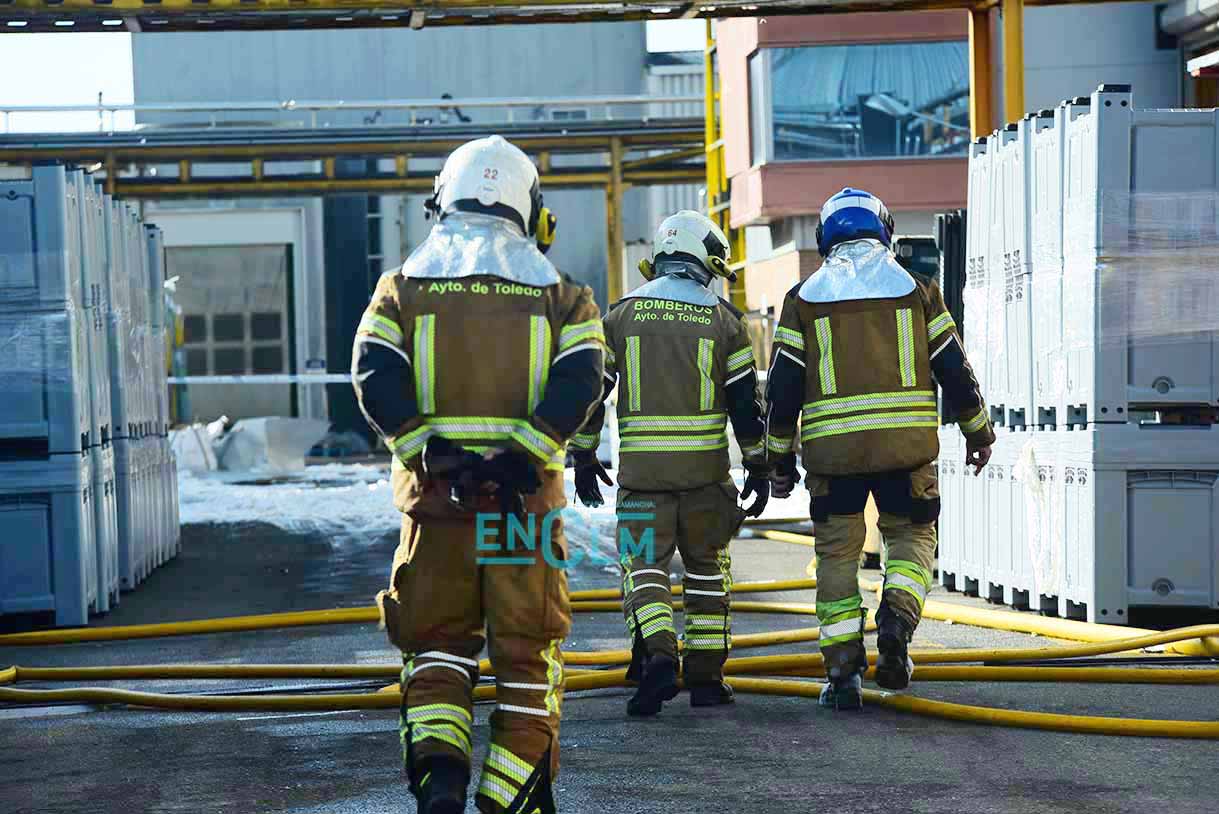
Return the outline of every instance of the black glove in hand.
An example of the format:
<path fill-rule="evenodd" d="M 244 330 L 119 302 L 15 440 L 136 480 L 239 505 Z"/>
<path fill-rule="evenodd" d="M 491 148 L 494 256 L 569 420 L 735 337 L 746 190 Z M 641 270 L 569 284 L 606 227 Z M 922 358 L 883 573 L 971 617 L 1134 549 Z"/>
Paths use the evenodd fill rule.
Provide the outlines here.
<path fill-rule="evenodd" d="M 597 457 L 596 451 L 579 451 L 573 453 L 575 468 L 574 478 L 577 497 L 587 507 L 593 508 L 600 507 L 604 502 L 598 482 L 598 478 L 609 487 L 614 483 Z"/>
<path fill-rule="evenodd" d="M 758 517 L 764 512 L 771 493 L 771 485 L 768 472 L 765 468 L 747 469 L 747 476 L 740 496 L 742 501 L 746 500 L 752 495 L 756 496 L 753 502 L 744 511 L 745 517 Z"/>
<path fill-rule="evenodd" d="M 489 450 L 484 454 L 478 468 L 477 478 L 485 483 L 493 484 L 499 497 L 503 513 L 520 515 L 524 513 L 522 496 L 535 493 L 542 485 L 535 465 L 526 453 L 520 451 L 495 447 Z"/>
<path fill-rule="evenodd" d="M 771 495 L 777 498 L 785 498 L 790 497 L 796 484 L 800 482 L 801 478 L 796 467 L 795 453 L 787 453 L 778 459 L 771 474 Z"/>

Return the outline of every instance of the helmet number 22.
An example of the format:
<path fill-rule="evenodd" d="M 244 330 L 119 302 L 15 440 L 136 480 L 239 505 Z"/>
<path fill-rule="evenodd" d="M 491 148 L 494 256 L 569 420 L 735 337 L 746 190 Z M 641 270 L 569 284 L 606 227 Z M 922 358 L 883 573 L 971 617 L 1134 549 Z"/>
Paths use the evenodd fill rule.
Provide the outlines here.
<path fill-rule="evenodd" d="M 483 178 L 487 180 L 498 180 L 498 168 L 485 168 L 483 174 Z"/>

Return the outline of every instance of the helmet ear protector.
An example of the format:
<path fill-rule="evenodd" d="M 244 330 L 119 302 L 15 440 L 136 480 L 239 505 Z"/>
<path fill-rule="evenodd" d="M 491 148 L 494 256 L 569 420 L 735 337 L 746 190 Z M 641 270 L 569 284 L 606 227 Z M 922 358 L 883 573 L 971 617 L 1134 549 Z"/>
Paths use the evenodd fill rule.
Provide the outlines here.
<path fill-rule="evenodd" d="M 557 225 L 557 218 L 548 207 L 540 207 L 534 234 L 539 251 L 545 254 L 554 242 Z"/>
<path fill-rule="evenodd" d="M 711 271 L 715 274 L 724 277 L 734 284 L 737 280 L 737 274 L 728 267 L 727 261 L 723 258 L 715 255 L 708 256 L 708 262 L 711 267 Z"/>
<path fill-rule="evenodd" d="M 652 262 L 645 258 L 639 261 L 638 269 L 642 277 L 647 281 L 651 281 L 655 275 L 655 268 Z"/>

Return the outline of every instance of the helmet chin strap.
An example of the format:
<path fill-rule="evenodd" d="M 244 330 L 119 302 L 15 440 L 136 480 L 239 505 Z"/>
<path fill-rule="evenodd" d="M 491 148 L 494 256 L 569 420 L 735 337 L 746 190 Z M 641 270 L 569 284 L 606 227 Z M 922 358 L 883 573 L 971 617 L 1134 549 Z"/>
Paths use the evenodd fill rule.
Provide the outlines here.
<path fill-rule="evenodd" d="M 699 264 L 683 260 L 661 260 L 656 261 L 655 277 L 668 276 L 690 279 L 706 287 L 711 282 L 713 275 Z"/>

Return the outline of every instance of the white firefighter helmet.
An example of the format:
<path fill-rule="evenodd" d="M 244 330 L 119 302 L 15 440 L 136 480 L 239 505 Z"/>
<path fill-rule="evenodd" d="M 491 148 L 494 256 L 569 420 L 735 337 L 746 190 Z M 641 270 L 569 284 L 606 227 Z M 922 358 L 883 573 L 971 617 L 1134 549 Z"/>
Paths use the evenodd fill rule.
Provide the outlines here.
<path fill-rule="evenodd" d="M 497 134 L 465 143 L 450 154 L 435 181 L 434 195 L 426 204 L 428 212 L 442 216 L 454 211 L 480 212 L 505 218 L 516 222 L 526 234 L 534 235 L 543 205 L 537 169 L 525 153 Z"/>
<path fill-rule="evenodd" d="M 682 210 L 666 218 L 659 227 L 654 237 L 651 259 L 641 261 L 639 268 L 642 275 L 649 280 L 656 276 L 656 265 L 667 259 L 678 261 L 693 261 L 714 276 L 722 276 L 734 281 L 737 275 L 728 269 L 729 242 L 722 230 L 706 216 L 691 210 Z"/>

